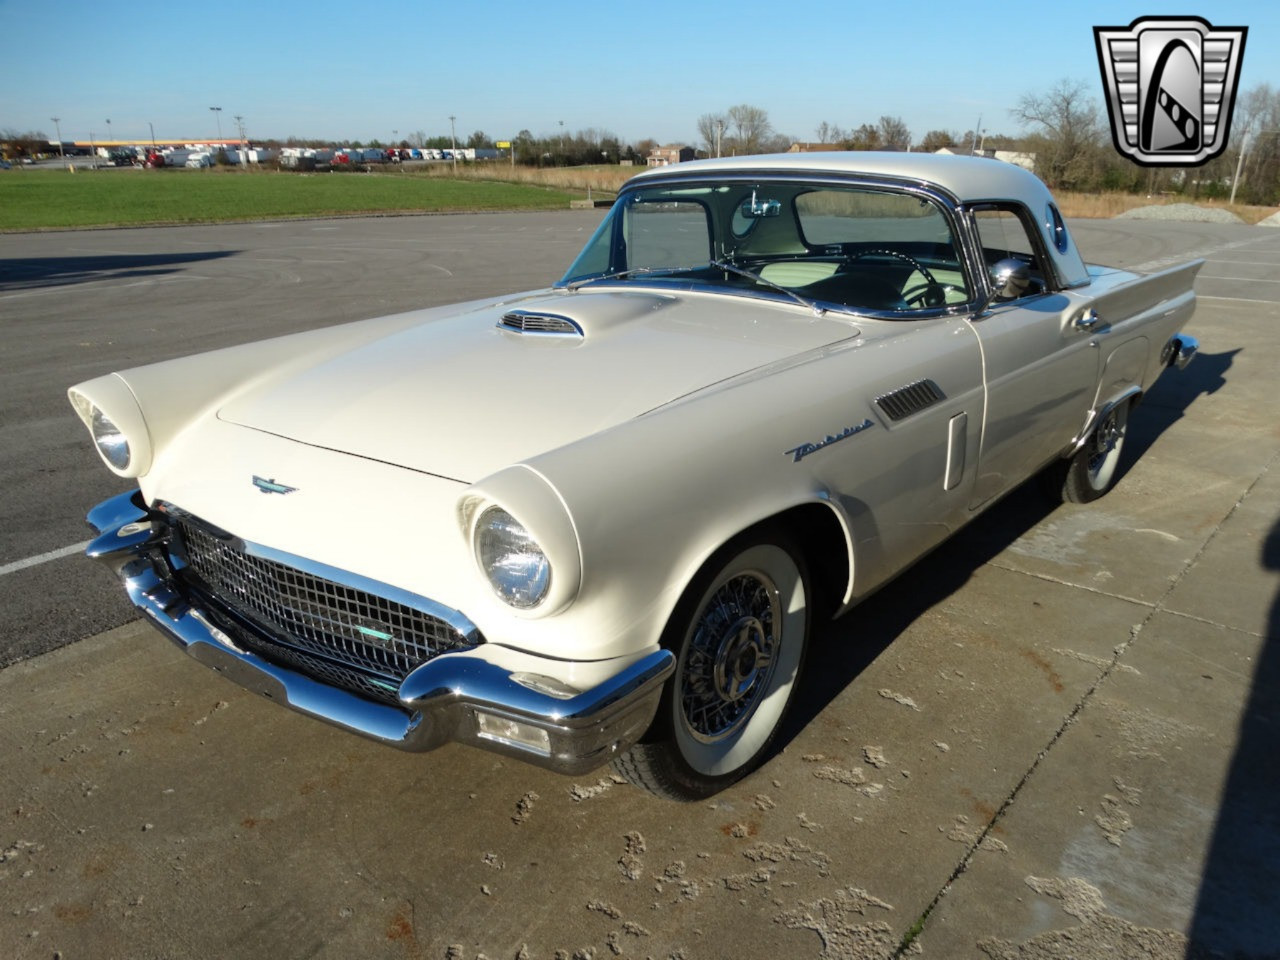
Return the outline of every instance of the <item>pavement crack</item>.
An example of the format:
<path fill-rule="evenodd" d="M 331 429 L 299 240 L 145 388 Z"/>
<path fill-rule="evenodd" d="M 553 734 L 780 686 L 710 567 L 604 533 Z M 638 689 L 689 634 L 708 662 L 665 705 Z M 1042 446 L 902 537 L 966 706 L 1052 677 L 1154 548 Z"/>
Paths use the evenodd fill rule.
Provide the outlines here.
<path fill-rule="evenodd" d="M 1199 561 L 1226 525 L 1242 506 L 1280 458 L 1278 452 L 1266 465 L 1218 523 L 1177 575 L 1153 604 L 1132 601 L 1148 609 L 1141 622 L 1131 627 L 1128 637 L 1115 648 L 1112 656 L 1096 679 L 1080 697 L 1044 747 L 1039 750 L 1031 764 L 1003 801 L 990 820 L 969 845 L 949 877 L 907 931 L 891 959 L 898 960 L 915 949 L 913 945 L 924 930 L 931 915 L 957 881 L 967 870 L 978 852 L 1046 758 L 1097 692 L 1121 666 L 1121 660 L 1144 629 L 1157 614 L 1168 612 L 1165 605 L 1173 593 Z M 1042 579 L 1061 582 L 1038 574 L 1026 574 Z M 1088 592 L 1104 593 L 1088 587 L 1080 587 Z M 1076 588 L 1080 584 L 1065 584 Z"/>

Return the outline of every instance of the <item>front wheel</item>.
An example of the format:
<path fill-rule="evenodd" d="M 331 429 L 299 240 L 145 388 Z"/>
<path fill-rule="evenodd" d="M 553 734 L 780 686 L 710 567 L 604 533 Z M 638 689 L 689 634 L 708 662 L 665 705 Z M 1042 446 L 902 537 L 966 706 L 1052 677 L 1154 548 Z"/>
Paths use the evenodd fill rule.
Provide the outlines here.
<path fill-rule="evenodd" d="M 761 536 L 735 541 L 716 554 L 690 586 L 673 614 L 661 642 L 678 656 L 676 670 L 667 687 L 650 735 L 613 763 L 616 771 L 633 783 L 667 798 L 689 800 L 706 797 L 743 777 L 762 762 L 778 730 L 799 676 L 807 643 L 811 591 L 802 556 L 785 537 Z"/>

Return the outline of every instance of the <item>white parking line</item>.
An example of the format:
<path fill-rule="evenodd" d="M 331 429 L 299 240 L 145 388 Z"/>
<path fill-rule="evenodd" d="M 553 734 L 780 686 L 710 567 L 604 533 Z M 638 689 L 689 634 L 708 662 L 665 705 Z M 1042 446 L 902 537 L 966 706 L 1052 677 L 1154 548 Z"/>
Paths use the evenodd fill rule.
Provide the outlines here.
<path fill-rule="evenodd" d="M 1196 279 L 1205 279 L 1228 280 L 1243 283 L 1280 283 L 1280 279 L 1247 278 L 1200 274 Z"/>
<path fill-rule="evenodd" d="M 2 576 L 78 553 L 82 553 L 91 541 L 85 541 L 32 557 L 12 562 L 0 567 L 0 576 Z"/>
<path fill-rule="evenodd" d="M 1275 305 L 1280 304 L 1280 301 L 1274 300 L 1213 296 L 1197 294 L 1197 300 L 1212 300 L 1232 302 L 1262 304 L 1270 304 Z"/>

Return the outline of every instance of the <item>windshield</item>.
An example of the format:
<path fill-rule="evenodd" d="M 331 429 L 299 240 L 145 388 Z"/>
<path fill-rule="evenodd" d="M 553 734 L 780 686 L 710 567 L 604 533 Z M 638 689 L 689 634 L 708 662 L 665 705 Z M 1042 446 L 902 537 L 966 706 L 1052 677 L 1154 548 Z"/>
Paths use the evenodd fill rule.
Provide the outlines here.
<path fill-rule="evenodd" d="M 703 287 L 775 298 L 780 296 L 863 312 L 918 314 L 971 300 L 950 222 L 937 203 L 920 195 L 881 188 L 764 180 L 724 182 L 697 181 L 640 186 L 624 193 L 560 283 L 576 289 L 591 283 L 635 283 Z"/>

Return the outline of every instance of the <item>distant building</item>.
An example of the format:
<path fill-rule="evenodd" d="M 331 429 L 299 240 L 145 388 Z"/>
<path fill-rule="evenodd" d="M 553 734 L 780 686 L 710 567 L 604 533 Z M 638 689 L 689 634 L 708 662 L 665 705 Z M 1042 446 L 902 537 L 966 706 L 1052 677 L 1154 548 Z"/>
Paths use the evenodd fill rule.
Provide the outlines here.
<path fill-rule="evenodd" d="M 655 148 L 647 157 L 647 166 L 652 167 L 660 167 L 683 162 L 692 161 L 695 157 L 695 149 L 689 146 L 669 145 Z"/>
<path fill-rule="evenodd" d="M 842 144 L 802 142 L 795 142 L 789 147 L 787 152 L 792 153 L 826 152 L 841 151 L 845 149 Z"/>
<path fill-rule="evenodd" d="M 1036 154 L 1016 151 L 998 150 L 991 148 L 984 148 L 975 152 L 959 147 L 944 147 L 935 152 L 939 154 L 954 155 L 979 155 L 1016 165 L 1031 172 L 1035 171 Z"/>

